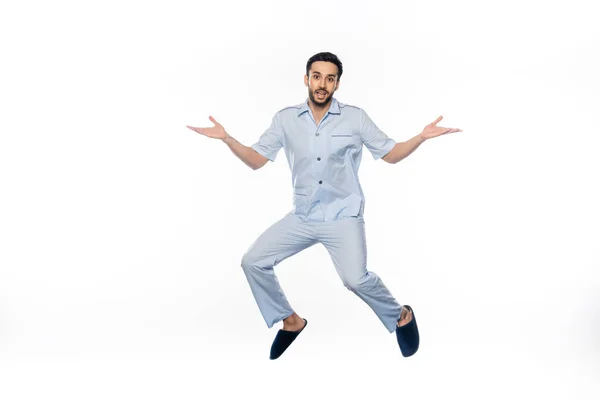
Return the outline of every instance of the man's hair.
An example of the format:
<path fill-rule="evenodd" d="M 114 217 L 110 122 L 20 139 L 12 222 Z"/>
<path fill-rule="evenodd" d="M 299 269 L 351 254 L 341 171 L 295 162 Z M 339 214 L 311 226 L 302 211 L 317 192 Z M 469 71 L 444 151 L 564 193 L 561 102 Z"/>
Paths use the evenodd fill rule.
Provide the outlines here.
<path fill-rule="evenodd" d="M 329 52 L 321 52 L 312 56 L 308 61 L 306 65 L 306 75 L 308 75 L 311 67 L 312 67 L 313 62 L 320 61 L 330 62 L 335 64 L 338 69 L 338 74 L 337 79 L 340 79 L 343 72 L 343 67 L 341 62 L 336 55 Z"/>

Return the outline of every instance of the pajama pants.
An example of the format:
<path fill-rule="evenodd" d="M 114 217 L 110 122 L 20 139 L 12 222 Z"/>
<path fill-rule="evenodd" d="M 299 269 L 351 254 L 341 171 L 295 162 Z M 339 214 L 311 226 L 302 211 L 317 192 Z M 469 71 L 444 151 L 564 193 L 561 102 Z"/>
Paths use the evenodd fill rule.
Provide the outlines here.
<path fill-rule="evenodd" d="M 268 328 L 281 321 L 294 313 L 284 293 L 274 272 L 274 266 L 289 257 L 317 243 L 321 243 L 326 248 L 345 287 L 364 301 L 375 313 L 389 332 L 394 332 L 401 314 L 401 306 L 394 298 L 378 275 L 366 269 L 367 255 L 364 217 L 361 215 L 328 222 L 304 221 L 294 214 L 289 213 L 271 226 L 259 236 L 242 257 L 241 265 L 247 279 L 256 302 Z"/>

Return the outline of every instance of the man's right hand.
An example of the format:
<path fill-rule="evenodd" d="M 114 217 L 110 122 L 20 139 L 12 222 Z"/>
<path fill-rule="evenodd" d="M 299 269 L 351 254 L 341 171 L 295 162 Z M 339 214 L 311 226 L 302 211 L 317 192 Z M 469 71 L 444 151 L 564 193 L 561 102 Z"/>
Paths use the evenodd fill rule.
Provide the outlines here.
<path fill-rule="evenodd" d="M 199 128 L 185 125 L 190 129 L 205 136 L 216 139 L 220 139 L 229 146 L 233 153 L 249 167 L 255 170 L 264 166 L 269 159 L 259 153 L 251 147 L 246 146 L 240 143 L 229 135 L 225 130 L 222 125 L 217 122 L 211 115 L 209 118 L 215 125 L 214 127 L 204 128 Z"/>
<path fill-rule="evenodd" d="M 217 122 L 211 115 L 209 118 L 215 125 L 214 127 L 202 128 L 186 125 L 186 127 L 194 131 L 210 138 L 218 139 L 223 140 L 229 136 L 226 132 L 222 125 Z"/>

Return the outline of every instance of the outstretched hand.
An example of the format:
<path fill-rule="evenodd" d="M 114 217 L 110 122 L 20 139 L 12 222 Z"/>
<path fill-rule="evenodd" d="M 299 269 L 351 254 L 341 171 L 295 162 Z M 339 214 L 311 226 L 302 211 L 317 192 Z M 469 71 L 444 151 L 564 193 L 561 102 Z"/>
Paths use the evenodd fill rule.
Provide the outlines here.
<path fill-rule="evenodd" d="M 212 116 L 209 116 L 210 121 L 216 125 L 214 127 L 202 128 L 186 125 L 186 127 L 196 132 L 208 137 L 223 140 L 228 136 L 225 130 L 222 125 L 217 122 Z"/>
<path fill-rule="evenodd" d="M 435 121 L 431 123 L 426 126 L 420 136 L 424 139 L 428 139 L 432 138 L 446 134 L 456 132 L 460 132 L 463 130 L 456 128 L 451 128 L 439 127 L 435 125 L 442 120 L 443 116 L 439 116 Z"/>

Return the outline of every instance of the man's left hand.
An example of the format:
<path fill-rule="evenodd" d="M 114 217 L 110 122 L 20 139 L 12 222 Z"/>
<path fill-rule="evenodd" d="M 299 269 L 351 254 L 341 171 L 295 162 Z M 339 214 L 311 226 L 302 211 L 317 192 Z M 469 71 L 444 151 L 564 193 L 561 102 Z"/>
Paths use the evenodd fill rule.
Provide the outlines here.
<path fill-rule="evenodd" d="M 456 128 L 451 128 L 439 127 L 435 125 L 442 120 L 443 116 L 439 116 L 435 121 L 427 125 L 424 129 L 420 136 L 425 140 L 429 139 L 446 134 L 451 133 L 457 132 L 461 132 L 463 130 Z"/>

